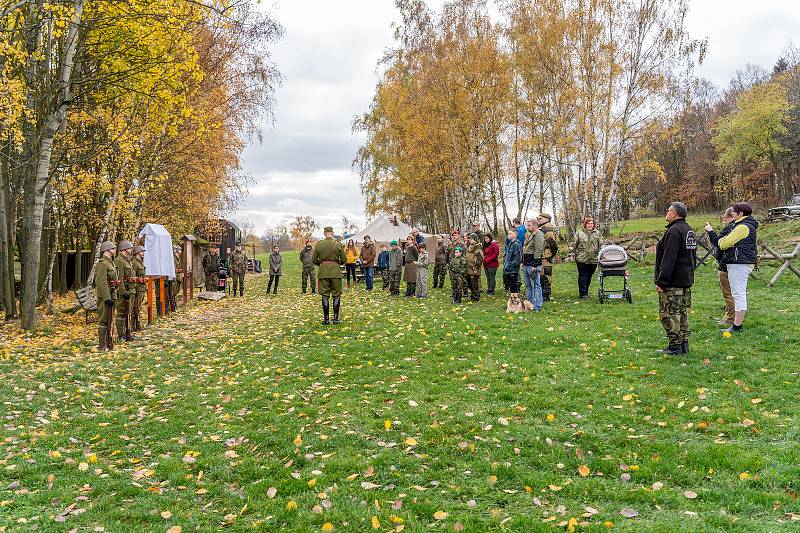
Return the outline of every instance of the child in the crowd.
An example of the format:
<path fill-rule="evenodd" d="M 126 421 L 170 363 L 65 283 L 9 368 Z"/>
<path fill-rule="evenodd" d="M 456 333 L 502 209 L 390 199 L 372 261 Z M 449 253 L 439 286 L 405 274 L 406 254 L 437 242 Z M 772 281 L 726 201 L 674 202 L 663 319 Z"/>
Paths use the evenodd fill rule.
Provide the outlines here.
<path fill-rule="evenodd" d="M 391 296 L 399 296 L 400 283 L 403 267 L 404 259 L 402 250 L 400 249 L 396 240 L 390 242 L 391 249 L 389 253 L 388 274 Z"/>
<path fill-rule="evenodd" d="M 266 292 L 268 295 L 272 289 L 274 294 L 277 293 L 279 281 L 282 274 L 282 257 L 278 246 L 274 246 L 273 252 L 269 257 L 269 276 L 268 287 Z M 272 287 L 274 281 L 274 291 Z"/>
<path fill-rule="evenodd" d="M 416 298 L 426 298 L 428 295 L 428 289 L 427 284 L 429 264 L 430 263 L 427 251 L 427 246 L 424 242 L 418 245 L 419 249 L 419 255 L 415 263 L 417 267 Z"/>
<path fill-rule="evenodd" d="M 503 279 L 504 287 L 511 293 L 518 293 L 520 288 L 519 283 L 519 277 L 522 254 L 521 244 L 518 239 L 518 230 L 515 228 L 509 228 L 505 246 L 503 270 Z"/>
<path fill-rule="evenodd" d="M 451 285 L 453 293 L 453 303 L 460 304 L 466 282 L 466 271 L 467 267 L 466 262 L 463 256 L 463 249 L 461 246 L 457 246 L 453 252 L 453 257 L 449 264 L 449 272 L 451 281 Z"/>
<path fill-rule="evenodd" d="M 381 250 L 377 259 L 377 269 L 381 276 L 382 282 L 382 290 L 388 290 L 389 284 L 389 253 L 387 245 L 385 243 L 380 246 Z"/>

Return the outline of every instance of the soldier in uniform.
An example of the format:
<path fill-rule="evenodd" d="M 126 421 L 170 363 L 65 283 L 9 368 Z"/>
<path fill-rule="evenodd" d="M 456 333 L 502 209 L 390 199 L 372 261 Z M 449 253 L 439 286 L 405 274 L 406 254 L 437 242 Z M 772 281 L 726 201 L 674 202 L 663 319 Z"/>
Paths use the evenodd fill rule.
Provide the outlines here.
<path fill-rule="evenodd" d="M 205 291 L 214 291 L 218 290 L 218 286 L 220 266 L 220 259 L 218 253 L 218 247 L 212 244 L 208 254 L 204 256 L 202 263 L 205 276 Z"/>
<path fill-rule="evenodd" d="M 453 250 L 453 256 L 449 262 L 448 266 L 451 283 L 453 302 L 457 304 L 461 303 L 463 293 L 465 284 L 465 278 L 467 269 L 466 260 L 462 257 L 463 251 L 462 246 L 456 246 Z"/>
<path fill-rule="evenodd" d="M 143 329 L 140 322 L 140 318 L 141 306 L 147 291 L 147 279 L 143 261 L 145 248 L 141 246 L 135 246 L 133 249 L 133 257 L 130 262 L 133 268 L 133 276 L 129 280 L 134 286 L 135 294 L 131 314 L 131 330 L 135 332 Z"/>
<path fill-rule="evenodd" d="M 243 251 L 241 244 L 237 244 L 235 250 L 231 255 L 229 259 L 230 269 L 233 279 L 233 296 L 235 297 L 238 289 L 239 296 L 243 296 L 244 288 L 244 281 L 247 268 L 247 257 Z"/>
<path fill-rule="evenodd" d="M 556 229 L 552 223 L 552 215 L 543 213 L 538 216 L 539 227 L 544 235 L 545 241 L 545 246 L 542 258 L 542 271 L 541 280 L 543 301 L 549 301 L 552 290 L 552 286 L 553 258 L 557 256 L 558 250 L 558 236 Z"/>
<path fill-rule="evenodd" d="M 470 293 L 470 299 L 475 302 L 480 301 L 480 283 L 481 269 L 483 261 L 483 248 L 479 241 L 480 237 L 478 233 L 471 233 L 469 237 L 469 242 L 465 259 L 467 269 L 466 274 L 467 283 Z"/>
<path fill-rule="evenodd" d="M 446 271 L 446 267 L 447 249 L 441 236 L 437 236 L 437 246 L 434 253 L 433 289 L 444 287 L 444 283 Z"/>
<path fill-rule="evenodd" d="M 98 351 L 113 350 L 113 318 L 114 304 L 117 297 L 117 288 L 119 284 L 116 268 L 114 262 L 114 256 L 116 252 L 116 246 L 113 242 L 107 241 L 102 243 L 100 248 L 101 256 L 95 267 L 95 276 L 94 281 L 99 318 L 98 325 Z"/>
<path fill-rule="evenodd" d="M 343 246 L 333 238 L 334 232 L 332 227 L 328 226 L 324 228 L 325 239 L 316 243 L 313 254 L 313 263 L 319 267 L 318 276 L 324 319 L 322 324 L 330 324 L 330 298 L 333 297 L 334 324 L 340 323 L 339 315 L 340 311 L 340 300 L 342 292 L 342 274 L 340 266 L 346 262 L 346 256 Z"/>
<path fill-rule="evenodd" d="M 655 266 L 655 283 L 659 298 L 659 315 L 668 339 L 668 346 L 660 351 L 672 355 L 689 354 L 688 339 L 690 333 L 688 325 L 688 310 L 691 306 L 691 289 L 694 279 L 694 270 L 697 241 L 695 233 L 686 221 L 687 209 L 682 202 L 672 202 L 666 212 L 667 230 L 657 244 Z"/>
<path fill-rule="evenodd" d="M 458 229 L 453 229 L 451 235 L 450 242 L 446 250 L 446 254 L 445 259 L 448 266 L 454 255 L 454 250 L 458 247 L 462 248 L 462 254 L 463 256 L 464 243 L 461 237 L 460 233 Z"/>
<path fill-rule="evenodd" d="M 114 260 L 116 270 L 119 282 L 118 293 L 118 298 L 116 301 L 116 321 L 117 337 L 119 341 L 133 341 L 130 328 L 131 322 L 130 316 L 132 307 L 132 301 L 135 297 L 135 285 L 131 280 L 134 276 L 131 261 L 133 246 L 130 241 L 122 240 L 117 247 L 118 252 Z"/>
<path fill-rule="evenodd" d="M 307 290 L 308 284 L 310 284 L 312 294 L 316 293 L 316 276 L 315 272 L 316 268 L 313 259 L 314 250 L 310 240 L 306 240 L 305 246 L 300 252 L 300 256 L 299 256 L 302 266 L 302 293 L 305 294 Z"/>

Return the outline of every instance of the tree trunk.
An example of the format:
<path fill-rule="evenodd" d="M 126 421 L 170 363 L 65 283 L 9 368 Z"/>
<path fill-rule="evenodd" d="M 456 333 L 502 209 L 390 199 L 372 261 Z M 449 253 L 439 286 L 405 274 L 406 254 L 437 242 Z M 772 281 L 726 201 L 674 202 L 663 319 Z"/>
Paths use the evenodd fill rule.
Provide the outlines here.
<path fill-rule="evenodd" d="M 27 171 L 24 187 L 22 219 L 25 242 L 22 258 L 23 281 L 21 299 L 21 327 L 29 331 L 35 327 L 35 310 L 38 293 L 38 278 L 45 197 L 54 138 L 64 122 L 71 98 L 70 84 L 77 44 L 77 33 L 82 16 L 84 0 L 75 0 L 72 20 L 66 38 L 66 42 L 59 80 L 59 88 L 58 103 L 45 119 L 41 131 L 35 132 L 39 140 L 29 139 L 27 144 L 35 151 L 30 153 L 36 155 L 34 168 Z M 33 91 L 36 86 L 28 89 Z"/>
<path fill-rule="evenodd" d="M 6 320 L 16 316 L 16 304 L 14 290 L 13 247 L 13 238 L 10 233 L 11 197 L 8 157 L 10 150 L 10 143 L 6 143 L 2 148 L 3 156 L 0 162 L 0 297 Z"/>

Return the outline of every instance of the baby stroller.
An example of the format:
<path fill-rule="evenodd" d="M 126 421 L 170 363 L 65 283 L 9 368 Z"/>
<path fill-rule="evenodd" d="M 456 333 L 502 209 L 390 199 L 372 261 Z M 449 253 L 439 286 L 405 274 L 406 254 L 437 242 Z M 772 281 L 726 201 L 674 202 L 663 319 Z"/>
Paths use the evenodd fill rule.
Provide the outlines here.
<path fill-rule="evenodd" d="M 606 245 L 601 248 L 598 255 L 598 261 L 600 270 L 598 278 L 599 282 L 598 297 L 601 304 L 605 303 L 607 299 L 627 299 L 628 303 L 632 303 L 632 295 L 628 285 L 629 272 L 626 268 L 628 260 L 628 256 L 625 250 L 621 246 L 615 245 Z M 623 277 L 623 285 L 622 289 L 612 290 L 606 289 L 604 281 L 606 277 Z"/>

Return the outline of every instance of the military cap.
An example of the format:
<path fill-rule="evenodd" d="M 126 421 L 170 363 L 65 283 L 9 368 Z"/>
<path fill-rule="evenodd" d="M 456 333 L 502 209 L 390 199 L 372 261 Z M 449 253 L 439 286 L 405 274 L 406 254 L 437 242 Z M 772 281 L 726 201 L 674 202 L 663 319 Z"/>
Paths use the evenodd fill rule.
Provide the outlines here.
<path fill-rule="evenodd" d="M 100 248 L 100 252 L 103 253 L 110 250 L 115 249 L 117 248 L 116 244 L 110 241 L 106 241 L 101 244 Z"/>
<path fill-rule="evenodd" d="M 137 245 L 138 246 L 134 246 L 133 251 L 134 254 L 138 254 L 145 251 L 145 249 L 143 246 Z"/>
<path fill-rule="evenodd" d="M 325 232 L 323 233 L 333 233 L 334 231 L 333 227 L 331 226 L 326 226 L 323 231 Z"/>
<path fill-rule="evenodd" d="M 398 245 L 398 241 L 396 240 L 392 240 L 390 243 L 391 246 L 396 246 Z"/>
<path fill-rule="evenodd" d="M 552 221 L 552 215 L 545 213 L 540 213 L 537 218 L 545 218 L 548 222 Z"/>
<path fill-rule="evenodd" d="M 125 240 L 122 240 L 117 247 L 119 251 L 124 251 L 133 248 L 133 244 L 129 241 Z"/>
<path fill-rule="evenodd" d="M 469 238 L 474 240 L 477 241 L 479 240 L 479 237 L 477 233 L 473 232 L 469 234 Z"/>

